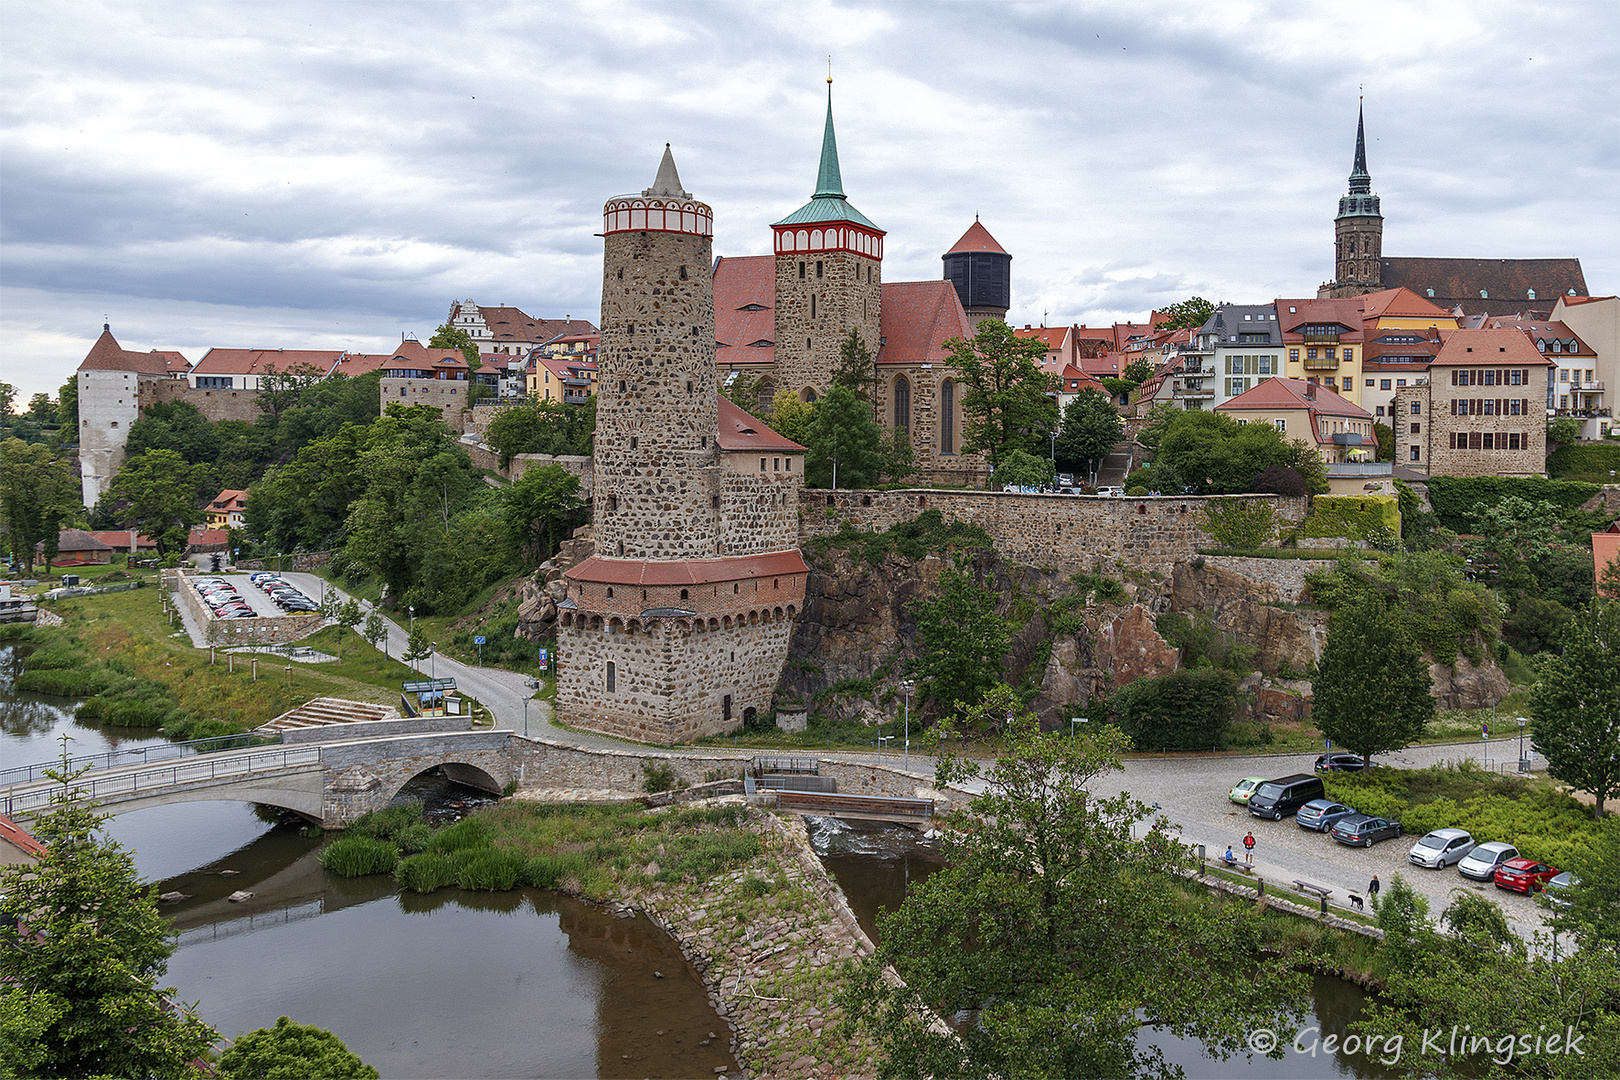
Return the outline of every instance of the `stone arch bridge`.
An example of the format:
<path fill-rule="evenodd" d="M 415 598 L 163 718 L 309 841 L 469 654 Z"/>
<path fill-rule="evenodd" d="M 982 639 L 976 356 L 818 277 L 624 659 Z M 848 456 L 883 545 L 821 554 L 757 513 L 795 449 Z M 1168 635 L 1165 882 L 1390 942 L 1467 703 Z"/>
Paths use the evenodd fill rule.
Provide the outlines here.
<path fill-rule="evenodd" d="M 497 793 L 519 776 L 510 730 L 417 733 L 339 741 L 278 745 L 194 755 L 168 761 L 92 769 L 74 785 L 113 813 L 185 801 L 247 801 L 287 808 L 328 829 L 343 828 L 366 813 L 386 807 L 407 781 L 425 771 L 440 767 L 453 781 Z M 46 810 L 59 783 L 36 777 L 0 789 L 0 813 L 25 822 Z"/>

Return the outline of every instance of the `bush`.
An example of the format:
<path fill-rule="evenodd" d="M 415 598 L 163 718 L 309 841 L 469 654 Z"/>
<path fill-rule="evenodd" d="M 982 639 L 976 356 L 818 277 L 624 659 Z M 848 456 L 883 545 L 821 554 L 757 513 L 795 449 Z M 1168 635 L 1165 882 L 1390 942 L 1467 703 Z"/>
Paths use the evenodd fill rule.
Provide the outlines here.
<path fill-rule="evenodd" d="M 514 852 L 493 849 L 473 851 L 462 863 L 457 873 L 457 883 L 464 889 L 488 891 L 507 891 L 515 888 L 524 877 L 525 863 L 524 857 Z"/>
<path fill-rule="evenodd" d="M 379 839 L 393 840 L 410 827 L 423 823 L 423 805 L 419 802 L 409 802 L 369 813 L 356 820 L 347 830 L 349 835 L 367 836 Z"/>
<path fill-rule="evenodd" d="M 569 877 L 581 879 L 591 864 L 582 853 L 564 853 L 560 854 L 541 854 L 533 856 L 523 864 L 523 883 L 535 888 L 555 890 Z"/>
<path fill-rule="evenodd" d="M 1547 467 L 1550 476 L 1554 478 L 1571 478 L 1600 483 L 1609 483 L 1609 470 L 1620 470 L 1620 446 L 1597 444 L 1563 445 L 1548 456 Z"/>
<path fill-rule="evenodd" d="M 17 676 L 13 686 L 19 691 L 64 697 L 87 697 L 100 693 L 113 683 L 115 677 L 104 668 L 97 667 L 88 670 L 26 669 Z"/>
<path fill-rule="evenodd" d="M 1199 611 L 1192 617 L 1176 612 L 1166 612 L 1156 618 L 1156 629 L 1168 643 L 1181 650 L 1183 668 L 1190 670 L 1213 667 L 1242 673 L 1254 670 L 1255 650 L 1232 635 L 1216 627 L 1208 611 Z"/>
<path fill-rule="evenodd" d="M 433 829 L 425 822 L 418 822 L 407 827 L 400 832 L 395 840 L 403 854 L 412 855 L 426 851 L 431 842 Z"/>
<path fill-rule="evenodd" d="M 429 893 L 456 882 L 459 862 L 456 855 L 430 852 L 413 855 L 401 861 L 395 869 L 395 877 L 400 887 L 418 893 Z"/>
<path fill-rule="evenodd" d="M 1233 673 L 1217 670 L 1181 671 L 1157 678 L 1139 678 L 1119 689 L 1110 701 L 1117 725 L 1131 738 L 1137 750 L 1207 748 L 1221 745 L 1235 713 L 1237 680 Z"/>
<path fill-rule="evenodd" d="M 393 844 L 367 836 L 344 836 L 325 847 L 320 854 L 321 865 L 329 871 L 345 877 L 352 877 L 393 872 L 398 861 L 398 852 Z"/>
<path fill-rule="evenodd" d="M 463 850 L 483 847 L 489 843 L 489 828 L 483 821 L 477 818 L 468 818 L 434 832 L 428 850 L 441 853 L 451 853 Z"/>
<path fill-rule="evenodd" d="M 665 792 L 688 786 L 687 782 L 678 777 L 670 763 L 644 760 L 642 766 L 644 792 L 651 794 Z"/>
<path fill-rule="evenodd" d="M 352 1053 L 338 1037 L 321 1028 L 293 1023 L 287 1016 L 281 1016 L 273 1028 L 263 1028 L 240 1035 L 220 1058 L 218 1075 L 225 1080 L 258 1080 L 271 1077 L 283 1080 L 377 1080 L 379 1072 Z"/>
<path fill-rule="evenodd" d="M 1266 467 L 1255 474 L 1250 485 L 1252 491 L 1266 493 L 1272 493 L 1289 497 L 1303 497 L 1309 494 L 1309 486 L 1298 470 L 1288 466 L 1274 464 Z"/>
<path fill-rule="evenodd" d="M 1482 509 L 1511 495 L 1533 502 L 1546 499 L 1567 513 L 1576 510 L 1601 490 L 1597 484 L 1545 479 L 1537 477 L 1517 479 L 1494 477 L 1452 477 L 1432 476 L 1426 482 L 1430 503 L 1443 527 L 1459 533 L 1473 532 L 1476 517 Z"/>

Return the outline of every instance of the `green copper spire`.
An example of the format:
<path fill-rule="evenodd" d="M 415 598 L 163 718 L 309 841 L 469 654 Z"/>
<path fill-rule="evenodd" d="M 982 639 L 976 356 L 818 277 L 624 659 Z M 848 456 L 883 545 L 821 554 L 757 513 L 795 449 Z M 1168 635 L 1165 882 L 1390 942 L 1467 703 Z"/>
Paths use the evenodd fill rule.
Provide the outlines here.
<path fill-rule="evenodd" d="M 1356 142 L 1353 166 L 1349 179 L 1349 194 L 1366 194 L 1370 192 L 1370 176 L 1367 166 L 1362 105 L 1358 101 L 1358 118 Z"/>
<path fill-rule="evenodd" d="M 834 128 L 831 95 L 832 78 L 828 77 L 828 99 L 823 141 L 816 189 L 812 198 L 844 198 Z"/>

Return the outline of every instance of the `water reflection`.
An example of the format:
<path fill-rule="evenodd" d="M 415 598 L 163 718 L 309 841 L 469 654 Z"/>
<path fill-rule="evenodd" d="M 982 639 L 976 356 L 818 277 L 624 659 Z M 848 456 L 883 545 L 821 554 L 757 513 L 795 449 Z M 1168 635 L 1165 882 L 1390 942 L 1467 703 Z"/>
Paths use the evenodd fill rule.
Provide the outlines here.
<path fill-rule="evenodd" d="M 26 655 L 33 650 L 31 645 L 13 643 L 0 646 L 0 751 L 0 766 L 11 767 L 49 761 L 60 757 L 62 748 L 59 738 L 64 733 L 70 735 L 69 754 L 80 755 L 165 742 L 161 735 L 146 729 L 110 728 L 79 721 L 73 716 L 74 700 L 22 692 L 14 689 L 15 678 L 26 667 Z"/>

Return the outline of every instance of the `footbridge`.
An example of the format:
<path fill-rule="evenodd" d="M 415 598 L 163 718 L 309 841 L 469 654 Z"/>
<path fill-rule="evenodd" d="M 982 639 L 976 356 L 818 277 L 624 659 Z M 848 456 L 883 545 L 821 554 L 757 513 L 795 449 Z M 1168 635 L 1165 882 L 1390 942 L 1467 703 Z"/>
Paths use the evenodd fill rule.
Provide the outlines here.
<path fill-rule="evenodd" d="M 246 801 L 287 808 L 327 828 L 341 828 L 368 812 L 386 807 L 408 780 L 438 767 L 455 782 L 497 793 L 517 777 L 511 730 L 425 732 L 344 739 L 336 735 L 329 741 L 225 749 L 156 761 L 90 763 L 90 768 L 72 784 L 75 789 L 113 813 L 186 801 Z M 15 820 L 29 820 L 47 810 L 61 783 L 43 776 L 43 770 L 60 762 L 6 770 L 16 781 L 0 789 L 0 812 Z"/>

